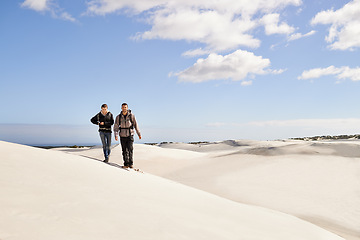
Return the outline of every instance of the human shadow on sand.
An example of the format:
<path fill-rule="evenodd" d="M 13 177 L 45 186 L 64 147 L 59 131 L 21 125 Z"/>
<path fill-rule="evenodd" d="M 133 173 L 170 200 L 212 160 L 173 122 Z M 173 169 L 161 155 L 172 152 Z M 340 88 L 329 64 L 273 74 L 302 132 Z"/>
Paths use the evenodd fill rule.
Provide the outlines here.
<path fill-rule="evenodd" d="M 125 170 L 127 169 L 124 169 L 122 165 L 116 164 L 117 163 L 107 162 L 107 163 L 105 162 L 101 159 L 96 158 L 87 156 L 85 155 L 81 155 L 79 156 L 85 157 L 89 159 L 91 159 L 97 161 L 102 162 L 114 167 L 120 168 Z"/>

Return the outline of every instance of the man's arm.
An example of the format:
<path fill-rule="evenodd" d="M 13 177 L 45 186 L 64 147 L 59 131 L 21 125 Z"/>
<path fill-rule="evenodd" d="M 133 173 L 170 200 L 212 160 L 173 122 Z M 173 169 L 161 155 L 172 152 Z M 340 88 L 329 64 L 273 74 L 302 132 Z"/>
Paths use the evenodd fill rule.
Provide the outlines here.
<path fill-rule="evenodd" d="M 132 114 L 133 118 L 133 123 L 134 129 L 135 129 L 137 134 L 140 140 L 142 137 L 141 138 L 141 133 L 136 120 L 135 116 Z"/>
<path fill-rule="evenodd" d="M 119 123 L 119 114 L 116 118 L 113 129 L 114 131 L 115 140 L 118 141 Z"/>
<path fill-rule="evenodd" d="M 114 124 L 114 120 L 112 112 L 111 114 L 110 125 L 113 125 Z"/>
<path fill-rule="evenodd" d="M 93 118 L 92 117 L 90 121 L 94 124 L 97 125 L 99 125 L 98 118 L 98 114 L 96 114 Z"/>

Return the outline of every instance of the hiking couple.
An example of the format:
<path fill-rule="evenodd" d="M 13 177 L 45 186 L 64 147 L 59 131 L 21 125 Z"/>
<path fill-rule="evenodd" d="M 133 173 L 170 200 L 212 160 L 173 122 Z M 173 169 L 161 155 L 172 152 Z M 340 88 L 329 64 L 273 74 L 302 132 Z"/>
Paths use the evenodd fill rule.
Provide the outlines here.
<path fill-rule="evenodd" d="M 118 141 L 118 136 L 120 136 L 120 143 L 121 143 L 123 159 L 125 168 L 133 168 L 133 151 L 134 133 L 134 129 L 141 140 L 141 134 L 136 121 L 134 114 L 132 114 L 130 109 L 128 109 L 128 104 L 123 103 L 121 108 L 122 110 L 118 116 L 117 114 L 115 121 L 114 121 L 112 113 L 108 109 L 107 103 L 101 106 L 101 111 L 93 117 L 90 121 L 94 124 L 99 125 L 99 133 L 103 147 L 103 151 L 105 159 L 103 162 L 109 162 L 109 158 L 111 151 L 111 135 L 112 133 L 111 126 L 114 125 L 113 130 L 114 130 L 115 140 Z"/>

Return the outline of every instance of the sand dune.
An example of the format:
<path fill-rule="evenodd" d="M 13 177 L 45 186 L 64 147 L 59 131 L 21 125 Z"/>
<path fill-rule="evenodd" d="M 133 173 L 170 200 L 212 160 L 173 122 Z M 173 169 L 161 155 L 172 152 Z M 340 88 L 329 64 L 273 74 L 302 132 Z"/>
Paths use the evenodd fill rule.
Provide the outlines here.
<path fill-rule="evenodd" d="M 166 148 L 172 147 L 180 149 L 185 148 L 196 152 L 208 153 L 199 164 L 194 165 L 171 172 L 160 174 L 165 177 L 218 195 L 239 202 L 257 205 L 277 210 L 297 216 L 350 239 L 360 239 L 360 141 L 325 141 L 321 142 L 287 141 L 237 141 L 237 143 L 232 142 L 213 143 L 196 146 L 196 145 L 183 147 L 182 144 L 169 144 Z M 147 165 L 141 161 L 143 157 L 139 156 L 139 164 Z M 213 145 L 218 151 L 210 151 Z M 220 151 L 222 146 L 224 151 Z"/>
<path fill-rule="evenodd" d="M 88 158 L 79 155 L 87 153 L 96 154 L 91 150 L 75 151 L 70 154 L 59 151 L 44 150 L 0 141 L 0 187 L 2 195 L 0 199 L 0 240 L 16 239 L 52 240 L 130 239 L 268 239 L 337 240 L 344 239 L 312 224 L 295 217 L 269 209 L 242 204 L 162 178 L 151 175 L 128 171 L 94 160 L 97 156 Z M 144 154 L 144 161 L 151 159 L 149 150 L 156 152 L 160 149 L 168 152 L 179 151 L 190 160 L 204 158 L 203 154 L 179 150 L 163 149 L 141 145 L 137 147 L 139 163 L 140 154 Z M 179 155 L 171 159 L 177 162 L 181 159 Z M 117 147 L 114 151 L 114 156 L 120 153 Z M 178 168 L 184 168 L 181 163 Z M 141 149 L 147 153 L 141 153 Z"/>
<path fill-rule="evenodd" d="M 182 143 L 162 144 L 158 146 L 135 145 L 135 163 L 145 171 L 238 202 L 269 208 L 296 216 L 342 236 L 349 240 L 360 240 L 360 141 L 321 141 L 317 142 L 295 141 L 229 141 L 194 145 Z M 111 161 L 121 164 L 121 148 L 114 148 Z M 92 156 L 101 160 L 101 151 L 94 151 Z"/>

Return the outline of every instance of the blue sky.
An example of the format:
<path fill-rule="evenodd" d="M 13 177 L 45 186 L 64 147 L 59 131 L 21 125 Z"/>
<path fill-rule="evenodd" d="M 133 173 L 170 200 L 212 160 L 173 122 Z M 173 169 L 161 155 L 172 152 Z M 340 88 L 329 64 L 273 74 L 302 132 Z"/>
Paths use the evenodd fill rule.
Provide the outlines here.
<path fill-rule="evenodd" d="M 360 133 L 360 100 L 358 96 L 360 80 L 359 48 L 360 44 L 360 0 L 346 1 L 266 0 L 200 0 L 196 1 L 180 0 L 96 0 L 80 1 L 58 0 L 5 0 L 0 2 L 0 102 L 3 110 L 0 114 L 0 139 L 27 144 L 70 144 L 99 143 L 96 126 L 90 124 L 89 119 L 99 111 L 101 104 L 107 103 L 111 112 L 117 115 L 123 102 L 127 102 L 137 118 L 144 138 L 137 142 L 222 140 L 231 139 L 279 139 L 302 136 L 348 134 Z"/>

